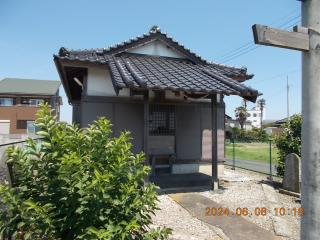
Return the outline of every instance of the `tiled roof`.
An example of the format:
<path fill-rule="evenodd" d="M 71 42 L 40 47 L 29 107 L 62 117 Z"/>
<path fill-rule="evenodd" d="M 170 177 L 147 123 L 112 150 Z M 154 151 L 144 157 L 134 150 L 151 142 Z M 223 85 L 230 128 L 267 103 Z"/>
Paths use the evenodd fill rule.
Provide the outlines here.
<path fill-rule="evenodd" d="M 109 47 L 108 48 L 84 49 L 75 50 L 73 49 L 69 50 L 68 48 L 62 47 L 60 50 L 58 55 L 54 54 L 54 58 L 58 58 L 63 60 L 80 61 L 98 63 L 107 63 L 106 55 L 112 55 L 119 50 L 120 52 L 124 47 L 126 52 L 131 49 L 145 44 L 152 41 L 159 40 L 161 41 L 166 40 L 171 43 L 177 46 L 176 51 L 183 55 L 190 55 L 194 57 L 200 62 L 205 65 L 207 65 L 215 69 L 219 69 L 221 71 L 226 75 L 238 76 L 247 77 L 245 78 L 250 79 L 255 75 L 251 74 L 247 74 L 247 67 L 236 67 L 212 62 L 204 59 L 199 55 L 193 52 L 182 44 L 175 40 L 170 36 L 163 32 L 158 27 L 154 28 L 154 26 L 149 32 L 137 37 Z M 155 35 L 161 38 L 155 39 Z M 141 44 L 132 44 L 135 43 L 139 43 L 140 40 Z M 142 43 L 141 40 L 145 40 Z"/>
<path fill-rule="evenodd" d="M 6 78 L 0 81 L 0 94 L 2 93 L 25 94 L 29 94 L 50 95 L 54 95 L 58 89 L 61 83 L 60 81 L 46 80 L 25 79 L 11 78 Z"/>
<path fill-rule="evenodd" d="M 114 79 L 118 87 L 141 88 L 180 91 L 186 91 L 210 93 L 216 93 L 230 95 L 253 96 L 258 96 L 258 91 L 246 86 L 239 82 L 229 78 L 224 75 L 222 70 L 209 66 L 195 64 L 189 61 L 183 61 L 160 58 L 156 58 L 145 56 L 137 56 L 129 55 L 127 56 L 107 56 L 110 69 Z"/>

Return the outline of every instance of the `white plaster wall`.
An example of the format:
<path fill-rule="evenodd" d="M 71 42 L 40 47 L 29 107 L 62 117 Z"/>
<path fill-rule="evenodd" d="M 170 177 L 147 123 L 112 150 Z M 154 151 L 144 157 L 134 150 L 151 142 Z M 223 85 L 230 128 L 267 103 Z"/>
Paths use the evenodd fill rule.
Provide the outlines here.
<path fill-rule="evenodd" d="M 133 53 L 142 54 L 156 56 L 160 56 L 176 58 L 181 58 L 186 59 L 186 57 L 174 50 L 170 48 L 167 48 L 167 45 L 162 42 L 158 40 L 156 40 L 143 46 L 137 47 L 131 50 L 130 50 L 126 52 Z"/>
<path fill-rule="evenodd" d="M 149 90 L 149 99 L 154 99 L 155 97 L 155 91 Z"/>
<path fill-rule="evenodd" d="M 105 69 L 97 69 L 89 68 L 88 71 L 88 80 L 87 91 L 87 95 L 92 96 L 116 96 L 116 95 L 111 78 L 109 70 Z M 130 89 L 126 88 L 123 88 L 123 89 L 119 91 L 119 97 L 129 97 L 130 95 Z"/>
<path fill-rule="evenodd" d="M 184 98 L 182 94 L 181 93 L 179 97 L 176 97 L 174 92 L 170 91 L 165 91 L 165 99 L 168 100 L 183 100 Z"/>
<path fill-rule="evenodd" d="M 88 71 L 87 95 L 94 96 L 116 96 L 109 71 L 110 70 L 104 69 L 93 69 L 89 68 Z"/>
<path fill-rule="evenodd" d="M 202 99 L 195 100 L 188 98 L 187 99 L 188 101 L 192 101 L 203 102 L 211 102 L 211 99 L 204 99 L 206 98 Z M 220 102 L 220 94 L 217 94 L 217 102 Z M 201 92 L 202 93 L 198 92 L 195 92 L 201 94 L 205 94 Z"/>
<path fill-rule="evenodd" d="M 120 90 L 119 91 L 119 97 L 130 97 L 130 89 L 128 88 L 124 88 Z"/>

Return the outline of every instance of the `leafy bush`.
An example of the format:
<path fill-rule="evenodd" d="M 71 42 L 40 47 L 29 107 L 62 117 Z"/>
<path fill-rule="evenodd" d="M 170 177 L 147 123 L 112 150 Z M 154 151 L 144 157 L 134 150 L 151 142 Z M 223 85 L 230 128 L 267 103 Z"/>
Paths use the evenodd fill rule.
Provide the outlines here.
<path fill-rule="evenodd" d="M 243 132 L 242 136 L 244 137 L 242 138 L 258 139 L 262 139 L 266 140 L 269 139 L 269 135 L 265 132 L 265 130 L 262 131 L 262 135 L 261 133 L 261 129 L 258 128 L 253 126 L 252 129 L 253 130 L 248 130 Z"/>
<path fill-rule="evenodd" d="M 283 128 L 283 135 L 276 135 L 275 138 L 276 147 L 279 149 L 278 156 L 278 162 L 277 171 L 279 176 L 284 176 L 284 165 L 287 154 L 294 153 L 301 157 L 301 125 L 302 123 L 301 114 L 298 114 L 293 117 L 291 121 L 287 120 L 286 124 L 281 125 L 281 128 Z"/>
<path fill-rule="evenodd" d="M 235 126 L 232 128 L 232 132 L 230 133 L 232 133 L 234 138 L 239 138 L 241 135 L 241 129 L 239 127 Z"/>
<path fill-rule="evenodd" d="M 131 146 L 129 132 L 121 133 L 119 138 L 109 138 L 111 123 L 104 118 L 100 118 L 87 128 L 81 130 L 75 125 L 59 125 L 55 123 L 56 117 L 51 115 L 52 110 L 48 110 L 48 105 L 41 104 L 42 109 L 36 114 L 41 117 L 36 120 L 35 126 L 41 127 L 37 134 L 44 137 L 38 150 L 35 142 L 29 138 L 26 145 L 30 150 L 23 150 L 11 147 L 7 148 L 8 162 L 14 163 L 15 181 L 13 188 L 9 189 L 8 184 L 0 185 L 0 198 L 2 198 L 2 205 L 7 205 L 8 209 L 1 214 L 0 223 L 1 233 L 6 228 L 10 230 L 9 234 L 16 239 L 153 239 L 166 239 L 172 230 L 165 228 L 150 229 L 148 227 L 151 223 L 151 216 L 158 208 L 156 207 L 157 195 L 155 191 L 156 187 L 152 182 L 147 186 L 141 186 L 144 175 L 148 174 L 149 166 L 143 166 L 144 154 L 140 153 L 135 156 L 130 152 Z M 9 217 L 9 212 L 13 212 L 13 217 Z"/>

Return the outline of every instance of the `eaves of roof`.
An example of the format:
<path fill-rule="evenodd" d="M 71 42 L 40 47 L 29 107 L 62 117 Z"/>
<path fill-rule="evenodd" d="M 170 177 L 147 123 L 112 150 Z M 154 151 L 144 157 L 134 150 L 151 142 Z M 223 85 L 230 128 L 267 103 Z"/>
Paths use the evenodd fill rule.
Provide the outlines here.
<path fill-rule="evenodd" d="M 82 68 L 92 67 L 107 68 L 110 70 L 112 80 L 116 93 L 122 88 L 165 90 L 199 92 L 210 94 L 238 95 L 250 101 L 255 102 L 260 93 L 256 90 L 242 84 L 241 82 L 253 77 L 253 75 L 248 75 L 246 67 L 239 68 L 207 61 L 199 56 L 192 52 L 182 44 L 168 36 L 158 28 L 154 28 L 148 33 L 110 47 L 98 49 L 72 50 L 62 47 L 58 55 L 54 54 L 54 60 L 68 98 L 71 101 L 78 99 L 81 94 L 81 88 L 75 83 L 73 79 L 76 74 L 80 77 L 82 77 Z M 162 41 L 173 49 L 187 58 L 187 60 L 128 53 L 127 51 L 157 40 Z M 80 69 L 77 73 L 75 69 Z M 79 79 L 81 83 L 83 79 Z"/>
<path fill-rule="evenodd" d="M 258 91 L 246 86 L 245 85 L 227 77 L 221 71 L 207 66 L 185 62 L 159 58 L 134 56 L 107 56 L 109 66 L 115 85 L 119 88 L 155 89 L 162 90 L 168 90 L 190 92 L 199 92 L 213 94 L 238 95 L 257 98 L 258 94 Z"/>
<path fill-rule="evenodd" d="M 223 71 L 225 75 L 237 77 L 242 77 L 242 81 L 250 79 L 255 75 L 251 74 L 247 74 L 247 67 L 238 67 L 221 64 L 209 61 L 203 58 L 199 55 L 187 48 L 182 44 L 175 40 L 170 36 L 160 30 L 160 28 L 156 28 L 149 31 L 149 32 L 142 35 L 106 48 L 86 49 L 78 49 L 80 50 L 69 49 L 64 47 L 60 48 L 58 56 L 57 54 L 52 55 L 56 58 L 63 60 L 78 61 L 95 63 L 99 63 L 103 64 L 107 62 L 106 56 L 118 54 L 132 49 L 146 44 L 153 41 L 159 40 L 171 46 L 173 49 L 192 61 L 197 64 L 206 65 L 211 67 L 211 68 Z"/>

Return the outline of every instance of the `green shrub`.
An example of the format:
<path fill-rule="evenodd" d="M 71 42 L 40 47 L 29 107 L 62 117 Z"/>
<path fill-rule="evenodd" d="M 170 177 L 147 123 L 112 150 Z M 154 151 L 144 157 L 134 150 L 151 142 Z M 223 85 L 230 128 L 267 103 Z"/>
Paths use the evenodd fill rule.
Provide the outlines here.
<path fill-rule="evenodd" d="M 235 126 L 232 128 L 232 132 L 231 132 L 234 138 L 239 138 L 241 135 L 241 129 L 239 127 Z"/>
<path fill-rule="evenodd" d="M 287 154 L 294 153 L 301 157 L 301 125 L 302 123 L 301 114 L 298 114 L 293 117 L 291 121 L 287 120 L 286 124 L 281 125 L 281 128 L 283 128 L 283 134 L 281 135 L 276 135 L 275 138 L 276 147 L 279 149 L 278 154 L 278 162 L 277 171 L 279 176 L 284 176 L 284 165 Z"/>
<path fill-rule="evenodd" d="M 121 133 L 119 138 L 109 138 L 111 124 L 104 118 L 100 118 L 87 128 L 81 129 L 74 125 L 58 125 L 55 121 L 56 117 L 51 115 L 52 110 L 48 110 L 48 105 L 41 104 L 42 109 L 36 114 L 41 117 L 36 120 L 35 126 L 41 127 L 37 134 L 43 137 L 41 145 L 37 150 L 35 142 L 29 138 L 27 146 L 30 150 L 23 150 L 11 147 L 7 148 L 8 162 L 14 163 L 14 169 L 16 181 L 12 189 L 9 189 L 8 184 L 0 185 L 0 198 L 2 198 L 2 205 L 7 205 L 8 209 L 1 214 L 0 223 L 2 233 L 6 227 L 10 230 L 9 234 L 16 239 L 85 239 L 164 239 L 168 237 L 172 230 L 167 228 L 147 229 L 151 222 L 151 216 L 156 209 L 157 193 L 153 190 L 158 189 L 152 182 L 147 186 L 141 186 L 144 175 L 148 174 L 149 166 L 143 166 L 144 156 L 142 152 L 134 157 L 130 150 L 131 146 L 129 132 Z M 13 217 L 9 217 L 9 212 L 13 212 Z"/>

